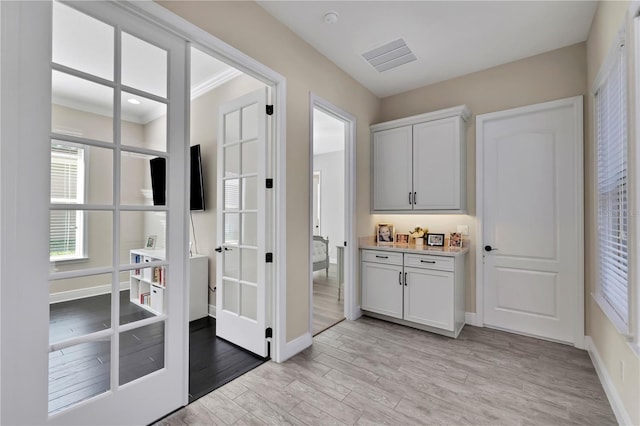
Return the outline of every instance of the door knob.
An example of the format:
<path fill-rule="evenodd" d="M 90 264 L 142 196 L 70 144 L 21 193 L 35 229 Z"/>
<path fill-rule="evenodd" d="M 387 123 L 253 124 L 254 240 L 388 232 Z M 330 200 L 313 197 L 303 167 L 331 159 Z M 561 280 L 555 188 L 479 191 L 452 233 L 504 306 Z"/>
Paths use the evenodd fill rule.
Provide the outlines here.
<path fill-rule="evenodd" d="M 488 252 L 493 251 L 499 250 L 496 248 L 494 248 L 490 245 L 486 245 L 484 248 L 484 250 Z"/>

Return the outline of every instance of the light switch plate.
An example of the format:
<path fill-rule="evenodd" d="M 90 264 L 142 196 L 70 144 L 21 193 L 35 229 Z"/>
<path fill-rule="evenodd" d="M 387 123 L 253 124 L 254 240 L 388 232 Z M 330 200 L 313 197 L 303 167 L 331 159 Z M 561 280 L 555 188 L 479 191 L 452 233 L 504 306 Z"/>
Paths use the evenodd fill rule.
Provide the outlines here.
<path fill-rule="evenodd" d="M 467 225 L 457 225 L 457 232 L 461 234 L 463 236 L 468 236 L 469 234 L 469 226 Z"/>

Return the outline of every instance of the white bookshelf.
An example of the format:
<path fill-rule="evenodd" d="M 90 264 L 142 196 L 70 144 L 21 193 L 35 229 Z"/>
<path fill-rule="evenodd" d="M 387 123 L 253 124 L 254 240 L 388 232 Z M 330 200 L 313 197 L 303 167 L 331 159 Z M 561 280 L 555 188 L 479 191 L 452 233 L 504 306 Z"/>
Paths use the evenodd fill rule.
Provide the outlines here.
<path fill-rule="evenodd" d="M 164 250 L 135 249 L 130 251 L 131 264 L 140 264 L 140 268 L 132 270 L 130 274 L 130 301 L 156 314 L 161 314 L 165 312 L 165 296 L 167 288 L 167 282 L 165 278 L 166 266 L 145 267 L 145 264 L 162 261 L 166 258 Z M 208 316 L 208 257 L 203 255 L 196 255 L 189 258 L 190 277 L 189 292 L 190 307 L 189 312 L 189 321 Z"/>

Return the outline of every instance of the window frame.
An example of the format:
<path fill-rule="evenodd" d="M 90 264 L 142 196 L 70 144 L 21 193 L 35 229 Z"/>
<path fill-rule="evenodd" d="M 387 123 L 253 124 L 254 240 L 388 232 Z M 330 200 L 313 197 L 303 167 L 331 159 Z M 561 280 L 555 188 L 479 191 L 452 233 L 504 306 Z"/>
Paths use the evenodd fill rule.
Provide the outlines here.
<path fill-rule="evenodd" d="M 63 199 L 50 199 L 51 204 L 56 204 L 60 203 L 67 204 L 85 204 L 88 193 L 88 168 L 90 147 L 83 145 L 58 139 L 52 139 L 51 144 L 67 146 L 73 147 L 82 153 L 78 166 L 78 176 L 76 184 L 77 188 L 77 196 L 75 201 L 71 201 Z M 76 210 L 76 248 L 73 254 L 50 256 L 50 263 L 73 262 L 88 260 L 87 247 L 88 234 L 87 229 L 87 212 L 82 210 Z M 53 150 L 50 155 L 53 157 Z"/>
<path fill-rule="evenodd" d="M 634 327 L 632 294 L 634 270 L 635 268 L 633 246 L 635 240 L 631 225 L 630 206 L 633 200 L 630 182 L 633 180 L 629 166 L 631 162 L 629 136 L 630 118 L 629 75 L 628 71 L 629 57 L 629 48 L 626 36 L 626 27 L 624 24 L 617 34 L 599 71 L 592 89 L 593 109 L 593 138 L 594 158 L 593 162 L 595 174 L 594 181 L 594 205 L 596 232 L 596 254 L 597 258 L 595 276 L 596 281 L 594 298 L 605 314 L 621 334 L 629 338 Z M 626 302 L 627 314 L 625 319 L 620 314 L 605 296 L 600 276 L 601 270 L 600 264 L 601 260 L 600 208 L 599 200 L 600 196 L 599 177 L 599 158 L 598 119 L 599 114 L 598 105 L 598 92 L 608 80 L 609 74 L 619 60 L 621 52 L 623 56 L 622 66 L 625 73 L 622 83 L 626 86 L 621 92 L 627 94 L 624 100 L 626 107 L 625 133 L 627 137 L 626 156 L 627 237 L 626 241 L 627 263 L 627 287 Z"/>

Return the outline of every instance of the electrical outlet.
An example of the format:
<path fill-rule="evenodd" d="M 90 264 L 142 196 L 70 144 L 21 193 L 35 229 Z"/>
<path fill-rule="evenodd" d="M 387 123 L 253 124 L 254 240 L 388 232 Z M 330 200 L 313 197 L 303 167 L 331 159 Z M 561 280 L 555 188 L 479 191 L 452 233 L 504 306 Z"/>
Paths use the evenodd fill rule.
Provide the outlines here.
<path fill-rule="evenodd" d="M 625 368 L 625 364 L 623 360 L 620 360 L 620 379 L 623 383 L 624 381 L 625 373 L 624 375 Z"/>
<path fill-rule="evenodd" d="M 457 225 L 457 232 L 464 236 L 468 236 L 469 234 L 469 226 L 467 225 Z"/>

